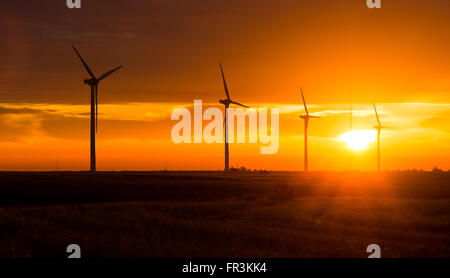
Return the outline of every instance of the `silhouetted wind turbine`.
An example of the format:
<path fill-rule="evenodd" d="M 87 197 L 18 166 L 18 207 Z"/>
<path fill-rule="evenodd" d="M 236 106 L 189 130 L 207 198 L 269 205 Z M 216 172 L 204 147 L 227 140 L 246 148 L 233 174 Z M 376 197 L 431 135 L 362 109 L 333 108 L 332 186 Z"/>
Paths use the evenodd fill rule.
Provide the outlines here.
<path fill-rule="evenodd" d="M 353 98 L 352 91 L 350 91 L 350 102 L 349 111 L 350 109 L 349 116 L 349 122 L 350 132 L 354 131 L 353 130 Z M 350 170 L 353 170 L 353 153 L 350 148 L 348 149 L 350 164 Z"/>
<path fill-rule="evenodd" d="M 100 78 L 96 78 L 96 77 L 82 57 L 76 48 L 72 45 L 74 50 L 81 61 L 88 74 L 90 75 L 91 79 L 85 79 L 83 82 L 91 87 L 91 129 L 90 136 L 91 134 L 90 155 L 91 153 L 90 160 L 90 168 L 91 172 L 96 172 L 96 153 L 95 142 L 96 144 L 95 138 L 97 130 L 98 122 L 98 86 L 99 82 L 107 77 L 122 67 L 122 65 L 112 70 L 107 72 L 100 76 Z"/>
<path fill-rule="evenodd" d="M 301 93 L 305 111 L 306 113 L 306 115 L 302 115 L 299 117 L 303 119 L 305 123 L 304 124 L 304 171 L 307 172 L 308 170 L 308 141 L 308 137 L 307 133 L 308 129 L 309 121 L 310 118 L 321 118 L 317 116 L 313 116 L 309 114 L 302 89 L 301 88 Z"/>
<path fill-rule="evenodd" d="M 218 101 L 225 106 L 225 117 L 224 121 L 225 125 L 225 172 L 229 172 L 229 155 L 228 136 L 228 109 L 230 104 L 233 104 L 247 108 L 251 108 L 237 102 L 231 100 L 228 89 L 226 81 L 221 63 L 219 63 L 222 78 L 223 82 L 224 88 L 227 98 L 223 100 Z"/>
<path fill-rule="evenodd" d="M 377 121 L 377 126 L 374 126 L 374 127 L 377 131 L 377 169 L 379 173 L 381 171 L 381 167 L 380 148 L 380 143 L 381 129 L 384 128 L 381 124 L 378 113 L 376 107 L 375 103 L 373 103 L 373 105 Z"/>

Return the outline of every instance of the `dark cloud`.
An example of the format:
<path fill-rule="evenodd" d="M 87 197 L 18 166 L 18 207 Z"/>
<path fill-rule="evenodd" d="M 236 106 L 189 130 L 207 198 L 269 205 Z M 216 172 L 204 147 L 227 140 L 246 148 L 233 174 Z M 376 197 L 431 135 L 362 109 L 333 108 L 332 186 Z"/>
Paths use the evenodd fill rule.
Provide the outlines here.
<path fill-rule="evenodd" d="M 22 108 L 12 108 L 1 106 L 0 107 L 0 115 L 3 114 L 29 114 L 48 113 L 55 113 L 58 111 L 51 109 L 34 109 L 26 107 Z"/>
<path fill-rule="evenodd" d="M 365 7 L 364 0 L 342 1 L 320 0 L 313 1 L 287 0 L 229 0 L 225 1 L 197 0 L 184 1 L 174 0 L 82 0 L 83 9 L 67 9 L 65 0 L 17 0 L 0 2 L 0 52 L 3 58 L 0 64 L 0 89 L 3 101 L 54 103 L 89 103 L 89 88 L 82 83 L 86 75 L 70 47 L 75 42 L 96 74 L 100 74 L 119 64 L 126 65 L 121 72 L 102 83 L 100 89 L 103 103 L 119 101 L 191 101 L 195 97 L 214 100 L 223 95 L 217 65 L 220 59 L 224 64 L 233 94 L 248 102 L 263 97 L 272 102 L 274 92 L 283 101 L 295 99 L 282 92 L 294 92 L 301 81 L 306 85 L 312 74 L 324 77 L 310 81 L 320 91 L 322 83 L 329 82 L 333 73 L 327 71 L 334 58 L 367 48 L 367 54 L 356 56 L 341 66 L 335 65 L 341 70 L 370 59 L 374 50 L 391 54 L 397 50 L 401 55 L 410 38 L 423 36 L 409 30 L 426 30 L 420 43 L 436 43 L 427 53 L 435 53 L 438 59 L 424 55 L 403 58 L 410 60 L 428 60 L 434 66 L 449 57 L 447 53 L 449 23 L 447 13 L 450 4 L 448 0 L 401 0 L 385 4 L 384 9 L 375 15 Z M 420 80 L 422 87 L 435 91 L 442 90 L 442 80 L 430 88 L 430 80 Z M 339 86 L 347 88 L 355 85 L 346 80 L 335 82 L 333 95 L 339 95 Z M 381 41 L 389 43 L 384 52 L 375 46 Z M 369 77 L 371 64 L 367 62 L 362 70 Z M 306 63 L 310 59 L 318 67 L 313 69 Z M 380 66 L 392 66 L 381 59 Z M 348 42 L 355 37 L 361 37 L 357 42 Z M 393 38 L 403 38 L 402 42 L 389 40 Z M 401 87 L 406 93 L 410 87 Z M 438 76 L 447 77 L 445 71 Z M 396 75 L 388 77 L 400 80 Z M 372 95 L 381 95 L 380 90 Z"/>
<path fill-rule="evenodd" d="M 25 136 L 43 132 L 49 136 L 61 139 L 82 140 L 89 140 L 90 128 L 90 121 L 89 117 L 90 113 L 68 113 L 62 114 L 55 110 L 44 110 L 34 109 L 26 107 L 22 108 L 9 108 L 0 106 L 0 141 L 12 141 L 19 142 L 23 140 Z M 100 113 L 98 138 L 106 140 L 115 139 L 124 139 L 131 138 L 144 140 L 162 138 L 167 139 L 170 134 L 171 125 L 169 120 L 150 121 L 101 119 L 103 114 Z"/>
<path fill-rule="evenodd" d="M 97 135 L 99 140 L 126 139 L 141 139 L 141 140 L 162 138 L 166 139 L 170 139 L 170 132 L 171 126 L 167 120 L 161 121 L 148 121 L 126 120 L 119 120 L 103 119 L 99 119 L 98 133 Z M 62 139 L 81 140 L 89 140 L 90 136 L 90 119 L 86 118 L 85 119 L 75 117 L 59 116 L 53 115 L 55 116 L 48 116 L 41 121 L 41 128 L 46 134 L 53 137 Z"/>
<path fill-rule="evenodd" d="M 43 111 L 26 108 L 8 108 L 0 106 L 0 114 L 30 114 L 39 113 Z"/>

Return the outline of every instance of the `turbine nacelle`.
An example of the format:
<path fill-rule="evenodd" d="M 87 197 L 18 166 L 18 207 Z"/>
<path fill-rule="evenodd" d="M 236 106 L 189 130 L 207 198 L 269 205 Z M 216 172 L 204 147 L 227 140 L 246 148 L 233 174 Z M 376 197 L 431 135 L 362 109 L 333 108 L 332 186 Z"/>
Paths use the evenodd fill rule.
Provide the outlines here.
<path fill-rule="evenodd" d="M 319 116 L 307 115 L 300 115 L 300 119 L 301 118 L 305 120 L 308 120 L 312 118 L 321 118 Z"/>
<path fill-rule="evenodd" d="M 219 102 L 227 107 L 232 103 L 232 101 L 228 99 L 223 99 L 225 100 L 219 100 Z"/>
<path fill-rule="evenodd" d="M 86 84 L 92 86 L 96 85 L 100 82 L 96 79 L 84 79 L 84 84 Z"/>

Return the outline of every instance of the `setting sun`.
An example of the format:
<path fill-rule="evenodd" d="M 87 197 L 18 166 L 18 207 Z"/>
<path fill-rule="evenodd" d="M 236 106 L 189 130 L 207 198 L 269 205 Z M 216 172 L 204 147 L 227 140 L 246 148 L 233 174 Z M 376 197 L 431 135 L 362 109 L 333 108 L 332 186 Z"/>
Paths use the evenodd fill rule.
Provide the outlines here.
<path fill-rule="evenodd" d="M 354 130 L 343 134 L 339 136 L 339 141 L 347 143 L 347 147 L 353 150 L 363 150 L 367 148 L 370 144 L 371 143 L 376 141 L 376 131 L 374 130 Z"/>

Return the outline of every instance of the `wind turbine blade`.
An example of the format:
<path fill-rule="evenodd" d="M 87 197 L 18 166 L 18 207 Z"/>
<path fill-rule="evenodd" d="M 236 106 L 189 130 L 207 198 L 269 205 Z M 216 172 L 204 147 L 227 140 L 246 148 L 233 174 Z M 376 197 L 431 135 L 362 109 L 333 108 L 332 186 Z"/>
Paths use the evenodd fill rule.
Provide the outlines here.
<path fill-rule="evenodd" d="M 82 57 L 78 51 L 75 47 L 75 46 L 72 45 L 73 48 L 77 55 L 81 61 L 86 70 L 93 79 L 96 79 L 95 75 L 93 73 L 87 64 Z"/>
<path fill-rule="evenodd" d="M 223 81 L 223 83 L 226 95 L 227 95 L 227 99 L 230 100 L 230 96 L 229 94 L 227 85 L 223 70 L 221 63 L 219 63 L 220 68 Z"/>
<path fill-rule="evenodd" d="M 104 79 L 116 71 L 123 67 L 122 65 L 114 69 L 103 74 L 99 79 L 99 81 Z"/>
<path fill-rule="evenodd" d="M 231 101 L 232 104 L 233 102 L 233 104 L 247 108 L 251 108 L 248 106 L 244 105 L 237 102 Z"/>
<path fill-rule="evenodd" d="M 95 85 L 95 96 L 96 100 L 95 98 L 96 108 L 96 125 L 95 123 L 96 129 L 96 134 L 98 130 L 98 85 L 99 84 Z"/>
<path fill-rule="evenodd" d="M 309 114 L 306 103 L 302 89 L 301 87 L 301 93 L 304 106 L 306 114 L 309 116 Z"/>
<path fill-rule="evenodd" d="M 379 126 L 381 126 L 381 124 L 378 113 L 376 107 L 375 103 L 373 103 L 374 108 L 377 120 Z"/>

